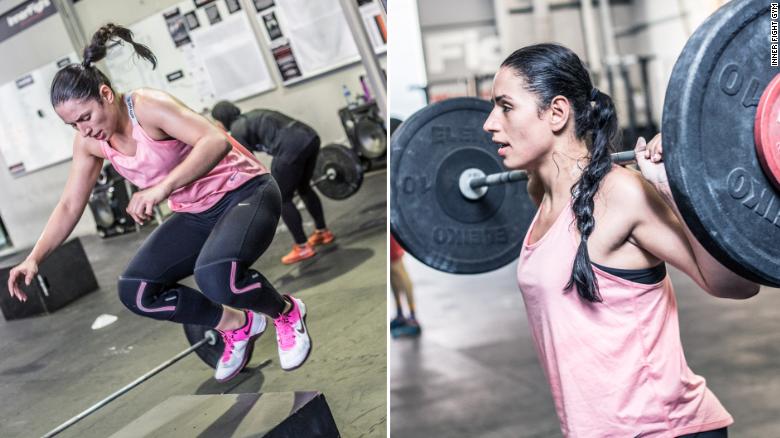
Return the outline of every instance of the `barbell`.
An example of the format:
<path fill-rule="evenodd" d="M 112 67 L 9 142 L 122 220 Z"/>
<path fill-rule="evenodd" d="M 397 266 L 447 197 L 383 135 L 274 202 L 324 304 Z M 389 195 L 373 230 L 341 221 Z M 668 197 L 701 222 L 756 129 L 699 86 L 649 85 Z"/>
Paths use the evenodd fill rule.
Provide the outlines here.
<path fill-rule="evenodd" d="M 339 144 L 329 144 L 320 149 L 315 168 L 310 184 L 326 197 L 337 200 L 348 198 L 358 191 L 362 184 L 363 178 L 363 168 L 358 157 L 353 150 Z"/>
<path fill-rule="evenodd" d="M 201 358 L 213 367 L 216 366 L 216 360 L 212 363 L 201 354 L 205 351 L 208 357 L 211 357 L 208 352 L 215 352 L 218 344 L 222 344 L 221 338 L 214 329 L 203 329 L 203 336 L 198 339 L 189 337 L 197 332 L 201 326 L 189 325 L 185 325 L 185 330 L 188 339 L 191 343 L 191 346 L 142 375 L 123 387 L 104 398 L 78 414 L 69 419 L 43 435 L 43 438 L 49 438 L 57 435 L 131 390 L 172 365 L 193 352 L 197 352 Z M 217 357 L 218 360 L 222 352 L 221 348 Z"/>
<path fill-rule="evenodd" d="M 770 27 L 770 6 L 764 0 L 749 0 L 727 3 L 704 22 L 686 44 L 673 69 L 665 98 L 662 125 L 665 165 L 673 197 L 689 229 L 701 243 L 722 264 L 747 279 L 770 286 L 780 286 L 780 138 L 780 69 L 770 66 L 770 47 L 765 34 Z M 491 271 L 516 260 L 536 208 L 528 195 L 522 172 L 504 173 L 496 145 L 481 127 L 492 109 L 492 103 L 472 98 L 455 98 L 428 106 L 409 117 L 391 137 L 391 232 L 409 253 L 431 267 L 447 272 L 468 274 Z"/>

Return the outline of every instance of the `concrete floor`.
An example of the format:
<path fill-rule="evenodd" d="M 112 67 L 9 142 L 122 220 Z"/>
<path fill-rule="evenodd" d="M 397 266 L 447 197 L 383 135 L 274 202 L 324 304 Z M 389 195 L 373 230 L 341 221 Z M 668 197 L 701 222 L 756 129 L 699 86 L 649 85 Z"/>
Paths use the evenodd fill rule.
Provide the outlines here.
<path fill-rule="evenodd" d="M 404 259 L 415 286 L 419 320 L 423 328 L 421 338 L 392 340 L 390 347 L 391 379 L 391 436 L 408 438 L 425 437 L 508 437 L 553 437 L 561 435 L 550 392 L 533 347 L 521 296 L 514 281 L 515 264 L 491 273 L 471 276 L 454 276 L 432 270 L 406 255 Z M 745 301 L 718 299 L 709 296 L 679 271 L 669 270 L 678 298 L 682 341 L 689 365 L 696 373 L 705 377 L 708 385 L 735 419 L 735 424 L 729 428 L 729 435 L 735 437 L 780 437 L 780 326 L 780 289 L 763 288 L 758 296 Z M 390 316 L 394 314 L 394 306 L 388 305 Z"/>
<path fill-rule="evenodd" d="M 321 391 L 325 396 L 343 437 L 386 437 L 386 239 L 386 172 L 367 173 L 363 186 L 355 196 L 343 201 L 323 200 L 327 219 L 338 240 L 314 259 L 292 266 L 283 266 L 278 259 L 288 251 L 293 240 L 283 228 L 255 267 L 271 279 L 281 292 L 292 292 L 305 300 L 309 313 L 307 320 L 314 347 L 306 364 L 297 370 L 285 373 L 279 367 L 273 328 L 257 341 L 253 357 L 246 371 L 224 385 L 213 380 L 213 370 L 192 354 L 59 435 L 65 437 L 107 437 L 165 400 L 176 395 L 302 391 Z M 189 346 L 180 325 L 138 317 L 125 309 L 116 296 L 115 280 L 150 230 L 102 240 L 92 235 L 82 239 L 101 288 L 48 316 L 0 323 L 0 437 L 33 437 L 42 435 Z M 98 315 L 105 313 L 119 316 L 115 323 L 97 331 L 89 328 Z"/>

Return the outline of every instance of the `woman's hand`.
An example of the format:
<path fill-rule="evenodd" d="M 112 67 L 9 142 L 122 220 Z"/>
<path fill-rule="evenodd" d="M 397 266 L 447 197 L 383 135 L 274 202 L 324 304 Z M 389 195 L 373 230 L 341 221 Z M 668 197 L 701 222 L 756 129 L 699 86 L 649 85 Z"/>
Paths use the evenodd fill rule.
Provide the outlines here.
<path fill-rule="evenodd" d="M 139 224 L 142 224 L 153 217 L 153 210 L 155 206 L 167 198 L 170 192 L 164 185 L 159 184 L 150 188 L 140 191 L 134 193 L 126 209 L 127 213 Z"/>
<path fill-rule="evenodd" d="M 38 272 L 38 265 L 34 260 L 28 259 L 10 270 L 7 287 L 11 296 L 23 302 L 27 301 L 27 295 L 19 288 L 18 281 L 23 278 L 26 285 L 29 286 Z"/>
<path fill-rule="evenodd" d="M 663 150 L 661 138 L 661 134 L 657 134 L 648 144 L 643 137 L 639 137 L 634 150 L 637 164 L 641 172 L 645 179 L 658 188 L 659 186 L 668 187 L 668 179 L 663 162 Z"/>

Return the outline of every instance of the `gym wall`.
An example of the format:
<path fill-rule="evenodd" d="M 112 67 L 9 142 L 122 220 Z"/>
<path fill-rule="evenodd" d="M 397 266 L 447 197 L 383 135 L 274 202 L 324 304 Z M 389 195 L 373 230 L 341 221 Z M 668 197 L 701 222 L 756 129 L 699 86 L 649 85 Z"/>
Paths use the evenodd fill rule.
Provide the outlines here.
<path fill-rule="evenodd" d="M 722 0 L 611 0 L 610 6 L 618 53 L 622 55 L 654 55 L 655 59 L 648 64 L 653 111 L 656 124 L 660 125 L 661 112 L 665 90 L 672 68 L 690 35 L 711 13 L 726 1 Z M 533 13 L 525 11 L 531 2 L 515 0 L 493 0 L 501 43 L 502 59 L 518 48 L 535 43 Z M 551 31 L 554 40 L 574 50 L 584 61 L 588 62 L 581 17 L 581 6 L 573 5 L 569 7 L 554 8 L 550 10 Z M 600 56 L 605 57 L 604 45 L 600 35 L 600 23 L 598 5 L 594 3 L 594 13 L 599 41 Z M 616 93 L 620 120 L 626 122 L 624 92 L 620 90 Z M 642 112 L 641 99 L 636 99 L 637 112 Z M 632 29 L 623 36 L 619 34 Z"/>
<path fill-rule="evenodd" d="M 34 244 L 43 228 L 49 215 L 57 204 L 70 168 L 70 161 L 50 166 L 19 178 L 12 177 L 8 169 L 8 165 L 0 153 L 0 216 L 5 224 L 9 236 L 14 245 L 12 249 L 0 250 L 0 254 L 9 251 L 30 246 Z M 67 32 L 59 14 L 55 14 L 4 41 L 0 42 L 0 59 L 5 60 L 0 69 L 0 84 L 11 82 L 30 71 L 51 62 L 73 50 Z M 73 232 L 78 235 L 94 233 L 95 223 L 88 209 Z M 20 4 L 22 0 L 0 0 L 0 15 Z"/>
<path fill-rule="evenodd" d="M 359 62 L 286 87 L 281 85 L 281 80 L 263 35 L 257 35 L 270 71 L 277 85 L 273 90 L 236 103 L 243 110 L 258 108 L 273 108 L 308 123 L 319 132 L 323 145 L 332 142 L 349 144 L 337 113 L 338 109 L 345 106 L 341 85 L 349 86 L 353 96 L 363 93 L 358 77 L 366 73 Z M 0 157 L 0 213 L 16 249 L 26 247 L 34 244 L 58 200 L 67 177 L 70 161 L 52 166 L 19 178 L 13 178 Z M 54 60 L 71 49 L 71 44 L 59 14 L 45 19 L 31 28 L 0 43 L 0 58 L 15 60 L 0 71 L 0 83 L 8 82 L 31 70 Z M 152 2 L 141 0 L 106 1 L 102 0 L 81 0 L 73 6 L 87 38 L 102 25 L 108 22 L 130 25 L 176 4 L 180 0 L 163 0 Z M 74 235 L 95 234 L 95 223 L 88 209 L 74 231 Z M 22 0 L 0 0 L 0 14 L 19 4 Z M 259 154 L 262 161 L 270 164 L 270 157 Z M 385 54 L 378 57 L 382 66 L 386 65 Z M 243 8 L 251 7 L 251 2 L 241 1 Z"/>

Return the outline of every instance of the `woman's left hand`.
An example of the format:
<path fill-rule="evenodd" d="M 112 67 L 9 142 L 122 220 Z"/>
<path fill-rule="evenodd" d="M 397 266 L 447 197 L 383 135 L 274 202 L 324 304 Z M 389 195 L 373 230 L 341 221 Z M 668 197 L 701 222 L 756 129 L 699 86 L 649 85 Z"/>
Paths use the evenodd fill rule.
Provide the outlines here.
<path fill-rule="evenodd" d="M 660 186 L 668 186 L 668 179 L 663 162 L 663 151 L 661 138 L 661 134 L 657 134 L 648 144 L 643 137 L 639 137 L 634 150 L 637 164 L 644 178 L 656 187 Z"/>
<path fill-rule="evenodd" d="M 154 207 L 159 203 L 166 199 L 170 193 L 163 185 L 159 184 L 150 188 L 140 191 L 134 193 L 126 209 L 127 213 L 139 224 L 142 224 L 153 217 Z"/>

